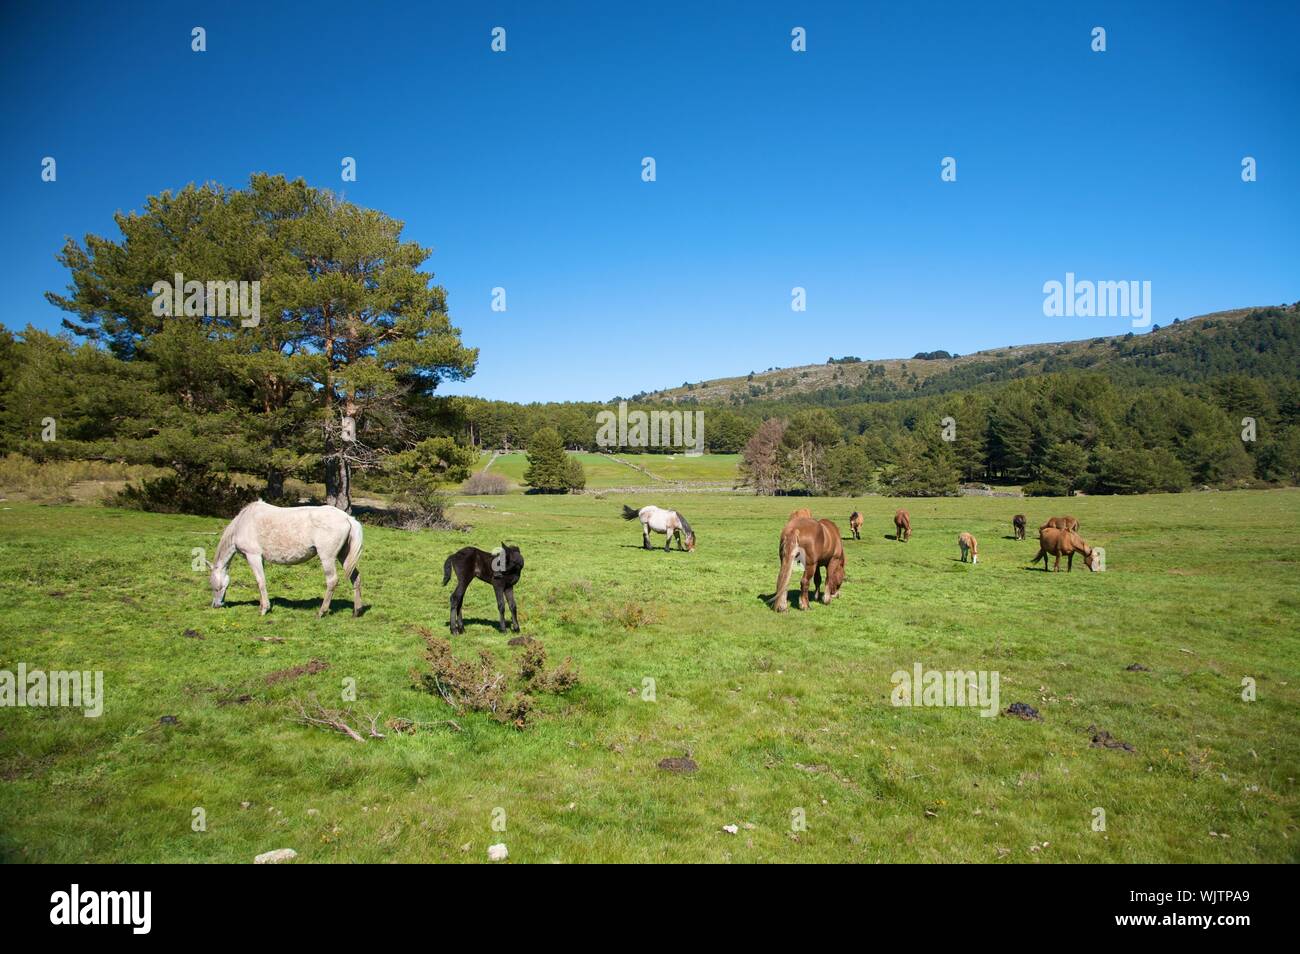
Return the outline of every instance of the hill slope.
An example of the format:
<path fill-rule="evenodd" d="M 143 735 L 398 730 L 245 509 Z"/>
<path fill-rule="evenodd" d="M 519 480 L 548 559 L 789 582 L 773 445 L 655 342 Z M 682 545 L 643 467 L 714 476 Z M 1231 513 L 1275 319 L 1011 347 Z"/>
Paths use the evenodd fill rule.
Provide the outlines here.
<path fill-rule="evenodd" d="M 1213 313 L 1159 327 L 1144 335 L 1129 334 L 992 349 L 952 358 L 903 358 L 799 366 L 724 378 L 636 395 L 634 399 L 718 403 L 802 399 L 823 404 L 887 399 L 939 393 L 1074 368 L 1106 371 L 1120 378 L 1137 379 L 1172 375 L 1188 381 L 1219 374 L 1244 373 L 1254 376 L 1293 376 L 1300 365 L 1300 342 L 1296 306 L 1274 308 L 1245 308 Z"/>

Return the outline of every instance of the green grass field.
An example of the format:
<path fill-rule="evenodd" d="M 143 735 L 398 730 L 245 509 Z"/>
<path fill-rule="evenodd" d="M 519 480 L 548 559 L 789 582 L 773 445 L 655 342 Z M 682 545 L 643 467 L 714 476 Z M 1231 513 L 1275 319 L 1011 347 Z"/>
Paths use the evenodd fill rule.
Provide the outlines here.
<path fill-rule="evenodd" d="M 1299 492 L 1273 491 L 1068 500 L 965 498 L 907 501 L 915 534 L 907 545 L 890 540 L 895 499 L 811 501 L 845 531 L 852 508 L 867 515 L 863 541 L 848 541 L 848 581 L 835 603 L 777 616 L 764 603 L 775 582 L 777 537 L 787 512 L 809 501 L 709 494 L 661 496 L 653 502 L 682 509 L 699 534 L 695 553 L 641 551 L 639 528 L 618 518 L 621 505 L 652 502 L 620 495 L 475 497 L 453 511 L 471 533 L 368 530 L 362 565 L 367 613 L 355 620 L 341 586 L 330 617 L 315 619 L 323 581 L 317 565 L 268 569 L 273 613 L 260 619 L 247 565 L 232 564 L 231 606 L 210 610 L 206 574 L 191 569 L 193 547 L 214 548 L 223 521 L 74 506 L 2 505 L 0 523 L 0 667 L 103 670 L 106 700 L 100 719 L 62 708 L 0 708 L 0 858 L 7 861 L 248 861 L 264 850 L 295 848 L 299 861 L 485 861 L 489 844 L 507 843 L 511 861 L 653 861 L 1296 862 L 1300 761 Z M 467 543 L 490 548 L 504 538 L 521 545 L 528 564 L 517 591 L 524 632 L 543 641 L 553 661 L 571 655 L 583 681 L 568 696 L 539 696 L 533 725 L 521 732 L 412 688 L 410 670 L 422 664 L 421 624 L 445 635 L 448 591 L 440 585 L 444 556 Z M 1020 701 L 1039 709 L 1043 721 L 983 717 L 973 708 L 894 708 L 891 674 L 920 662 L 927 669 L 999 672 L 1001 708 Z M 1089 543 L 1107 548 L 1106 573 L 1027 570 L 1036 544 L 1009 540 L 1011 514 L 1022 508 L 1034 527 L 1053 513 L 1074 512 Z M 335 706 L 347 679 L 355 680 L 358 712 L 457 724 L 362 743 L 291 721 L 286 703 L 311 693 Z M 520 652 L 497 633 L 491 588 L 476 582 L 465 601 L 467 634 L 452 641 L 463 659 L 485 650 L 512 669 Z M 980 538 L 979 566 L 957 563 L 958 531 Z M 265 676 L 318 659 L 329 669 L 268 685 Z M 1090 746 L 1093 725 L 1136 747 L 1134 752 Z M 693 776 L 665 772 L 658 761 L 687 754 L 699 764 Z M 1256 680 L 1257 700 L 1242 701 L 1242 677 Z M 195 808 L 204 810 L 206 831 L 192 831 Z M 1105 810 L 1106 831 L 1093 830 L 1096 808 Z"/>
<path fill-rule="evenodd" d="M 735 481 L 740 454 L 712 454 L 693 457 L 653 454 L 617 455 L 618 461 L 605 454 L 573 453 L 582 463 L 587 479 L 587 488 L 595 490 L 622 487 L 652 486 L 656 479 L 672 482 L 729 484 Z M 502 474 L 522 491 L 527 462 L 526 454 L 518 452 L 498 456 L 491 464 L 490 472 Z M 489 453 L 480 456 L 477 470 L 483 470 L 491 457 Z M 625 461 L 644 469 L 647 474 L 619 461 Z"/>

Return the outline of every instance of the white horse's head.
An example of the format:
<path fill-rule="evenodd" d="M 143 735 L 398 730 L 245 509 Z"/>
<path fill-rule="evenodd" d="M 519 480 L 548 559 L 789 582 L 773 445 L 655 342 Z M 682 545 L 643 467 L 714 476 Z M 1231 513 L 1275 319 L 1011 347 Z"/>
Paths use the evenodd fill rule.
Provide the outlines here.
<path fill-rule="evenodd" d="M 230 576 L 226 569 L 210 564 L 210 585 L 213 595 L 212 608 L 220 608 L 223 604 L 230 581 Z"/>

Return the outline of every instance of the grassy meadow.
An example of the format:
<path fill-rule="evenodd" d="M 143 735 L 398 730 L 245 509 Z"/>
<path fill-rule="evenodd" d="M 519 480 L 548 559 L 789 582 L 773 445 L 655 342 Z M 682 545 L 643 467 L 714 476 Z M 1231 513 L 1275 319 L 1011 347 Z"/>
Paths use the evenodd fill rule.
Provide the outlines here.
<path fill-rule="evenodd" d="M 362 566 L 366 614 L 355 620 L 342 584 L 327 619 L 314 616 L 324 586 L 318 564 L 267 568 L 273 612 L 259 618 L 250 571 L 237 557 L 227 608 L 211 610 L 205 573 L 191 568 L 195 546 L 212 555 L 223 521 L 79 506 L 0 502 L 0 668 L 103 670 L 106 700 L 101 718 L 61 708 L 0 708 L 0 859 L 12 862 L 250 862 L 258 852 L 293 847 L 300 861 L 486 861 L 488 845 L 506 842 L 511 862 L 614 861 L 1294 862 L 1300 858 L 1300 625 L 1300 491 L 1242 492 L 1060 500 L 969 497 L 901 502 L 912 512 L 912 542 L 892 541 L 893 498 L 806 500 L 699 494 L 461 497 L 453 513 L 471 531 L 407 533 L 368 527 Z M 504 539 L 521 545 L 527 564 L 517 592 L 523 632 L 542 641 L 552 662 L 571 656 L 582 682 L 565 696 L 539 695 L 531 725 L 521 732 L 479 713 L 454 713 L 442 699 L 412 687 L 411 669 L 423 667 L 420 625 L 446 635 L 448 590 L 439 585 L 445 555 L 467 543 L 490 549 Z M 866 514 L 863 541 L 847 540 L 848 582 L 833 605 L 772 613 L 778 533 L 789 510 L 806 504 L 846 529 L 851 509 Z M 891 674 L 920 662 L 926 669 L 997 671 L 1001 704 L 1029 703 L 1043 719 L 983 718 L 976 709 L 893 707 Z M 1033 528 L 1055 513 L 1074 513 L 1087 542 L 1107 548 L 1106 573 L 1029 570 L 1036 542 L 1010 540 L 1010 516 L 1022 509 Z M 339 702 L 344 680 L 356 680 L 356 711 L 431 723 L 414 734 L 360 742 L 290 719 L 292 699 Z M 475 582 L 465 600 L 466 635 L 452 640 L 459 659 L 487 651 L 508 671 L 522 652 L 498 632 L 491 587 Z M 622 504 L 678 507 L 699 535 L 696 553 L 641 551 L 639 526 L 619 519 Z M 980 539 L 980 564 L 959 564 L 956 535 L 967 529 Z M 316 659 L 326 670 L 270 682 L 267 676 Z M 683 755 L 699 764 L 694 775 L 665 772 L 657 763 Z M 1092 746 L 1093 725 L 1136 751 Z M 1245 676 L 1256 680 L 1257 700 L 1242 701 Z"/>
<path fill-rule="evenodd" d="M 587 480 L 587 488 L 597 490 L 640 485 L 652 487 L 657 481 L 724 484 L 729 488 L 736 480 L 740 454 L 710 454 L 697 457 L 657 454 L 631 454 L 615 455 L 584 453 L 570 453 L 581 461 Z M 491 463 L 489 472 L 501 474 L 517 486 L 522 486 L 528 465 L 525 452 L 498 455 Z M 476 469 L 483 470 L 491 459 L 491 454 L 483 454 Z"/>

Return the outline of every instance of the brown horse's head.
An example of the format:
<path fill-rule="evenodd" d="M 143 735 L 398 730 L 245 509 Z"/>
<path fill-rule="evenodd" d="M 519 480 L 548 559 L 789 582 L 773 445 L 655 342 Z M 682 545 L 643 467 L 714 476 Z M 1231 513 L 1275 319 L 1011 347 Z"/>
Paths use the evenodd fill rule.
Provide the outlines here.
<path fill-rule="evenodd" d="M 827 588 L 831 597 L 836 596 L 845 579 L 845 561 L 843 555 L 839 554 L 831 560 L 828 566 L 827 581 Z"/>
<path fill-rule="evenodd" d="M 1083 550 L 1085 557 L 1085 563 L 1090 572 L 1095 572 L 1100 570 L 1101 556 L 1101 552 L 1099 548 L 1090 547 L 1084 545 Z"/>

